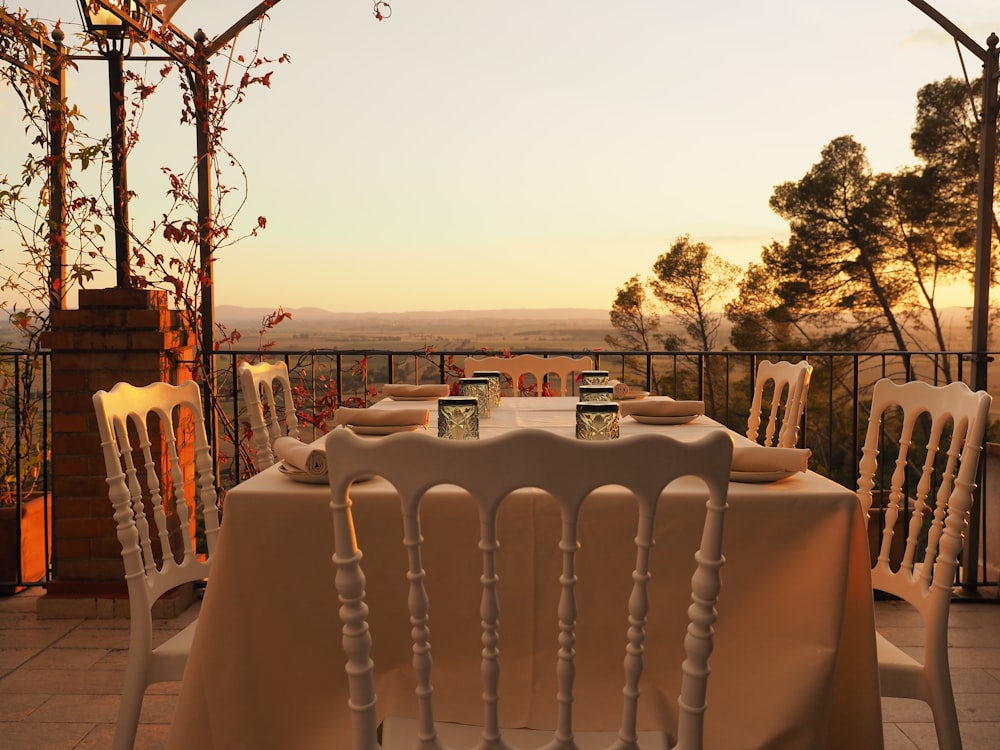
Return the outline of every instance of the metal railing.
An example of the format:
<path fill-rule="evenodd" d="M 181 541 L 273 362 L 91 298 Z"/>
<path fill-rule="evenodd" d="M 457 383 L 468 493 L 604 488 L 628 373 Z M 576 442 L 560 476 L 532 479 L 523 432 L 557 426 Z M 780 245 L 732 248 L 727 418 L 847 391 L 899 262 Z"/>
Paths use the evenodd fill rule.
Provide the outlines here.
<path fill-rule="evenodd" d="M 968 380 L 972 352 L 729 351 L 717 352 L 522 350 L 510 354 L 590 356 L 598 368 L 608 370 L 613 377 L 654 393 L 705 401 L 707 415 L 741 434 L 746 430 L 757 365 L 761 359 L 809 360 L 813 367 L 809 398 L 800 429 L 800 444 L 811 449 L 810 469 L 854 490 L 874 383 L 884 376 L 898 381 L 921 380 L 934 384 Z M 393 382 L 454 384 L 464 373 L 464 358 L 493 354 L 477 350 L 429 351 L 366 350 L 268 351 L 264 358 L 285 360 L 303 402 L 299 407 L 300 420 L 314 425 L 314 437 L 325 430 L 324 422 L 301 408 L 320 403 L 326 408 L 339 403 L 366 406 L 378 398 L 377 385 Z M 970 526 L 967 560 L 963 566 L 963 585 L 969 590 L 997 583 L 988 579 L 989 554 L 997 554 L 986 545 L 985 503 L 977 502 Z M 219 393 L 231 392 L 229 427 L 238 426 L 231 439 L 235 445 L 245 445 L 235 373 L 240 361 L 259 358 L 256 352 L 234 351 L 218 355 Z M 234 451 L 227 467 L 232 483 L 252 472 L 246 452 Z M 880 471 L 892 464 L 883 460 Z"/>
<path fill-rule="evenodd" d="M 768 352 L 566 351 L 529 351 L 538 355 L 590 356 L 597 368 L 608 370 L 613 377 L 655 394 L 705 401 L 707 414 L 736 432 L 745 432 L 758 361 L 765 359 L 809 360 L 814 367 L 808 401 L 800 429 L 800 444 L 812 449 L 810 468 L 852 489 L 856 486 L 858 462 L 874 383 L 883 376 L 899 381 L 918 379 L 937 384 L 968 379 L 970 352 Z M 285 361 L 291 374 L 299 421 L 305 428 L 305 439 L 321 435 L 334 409 L 340 405 L 368 406 L 378 398 L 378 386 L 392 382 L 455 384 L 464 373 L 464 358 L 489 354 L 480 350 L 433 351 L 353 350 L 269 350 L 264 359 Z M 239 362 L 260 360 L 261 352 L 236 350 L 216 353 L 216 402 L 213 453 L 219 463 L 218 479 L 223 492 L 254 473 L 253 459 L 237 374 Z M 970 545 L 976 555 L 963 567 L 966 586 L 996 585 L 986 577 L 995 552 L 986 545 L 985 503 L 979 502 L 970 530 Z M 41 401 L 33 418 L 41 419 L 42 449 L 37 469 L 45 492 L 51 486 L 48 437 L 49 413 L 49 360 L 45 354 L 33 396 Z M 25 417 L 18 398 L 8 410 L 1 443 L 14 455 L 23 455 L 14 424 Z M 0 352 L 0 375 L 6 362 L 16 370 L 15 355 Z M 0 574 L 0 587 L 45 582 L 6 581 Z M 22 497 L 13 500 L 20 512 Z M 526 382 L 526 388 L 542 386 Z"/>
<path fill-rule="evenodd" d="M 596 367 L 610 371 L 613 377 L 655 393 L 705 401 L 708 415 L 736 431 L 745 432 L 757 364 L 761 359 L 809 360 L 813 365 L 812 383 L 802 429 L 802 442 L 813 449 L 813 469 L 850 487 L 855 480 L 861 444 L 860 433 L 868 421 L 865 409 L 873 383 L 883 376 L 900 381 L 918 379 L 937 384 L 968 378 L 967 352 L 746 352 L 564 351 L 531 351 L 532 354 L 590 356 Z M 307 423 L 319 423 L 324 410 L 343 402 L 365 407 L 377 399 L 377 385 L 393 382 L 454 382 L 461 376 L 465 357 L 483 355 L 482 351 L 408 351 L 370 350 L 345 350 L 268 351 L 264 358 L 286 362 L 301 402 L 296 405 Z M 242 420 L 236 370 L 240 361 L 258 359 L 260 354 L 252 351 L 233 351 L 217 355 L 218 389 L 229 429 Z"/>

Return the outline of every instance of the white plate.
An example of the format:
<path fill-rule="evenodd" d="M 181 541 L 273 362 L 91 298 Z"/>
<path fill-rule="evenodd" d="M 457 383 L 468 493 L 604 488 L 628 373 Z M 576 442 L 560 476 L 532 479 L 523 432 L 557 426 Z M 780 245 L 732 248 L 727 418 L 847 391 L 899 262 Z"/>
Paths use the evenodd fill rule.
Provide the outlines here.
<path fill-rule="evenodd" d="M 779 481 L 787 478 L 799 472 L 783 470 L 784 471 L 730 471 L 730 480 L 734 482 L 749 483 L 767 483 Z"/>
<path fill-rule="evenodd" d="M 661 416 L 634 414 L 629 415 L 636 421 L 643 424 L 662 425 L 671 425 L 684 424 L 694 420 L 699 416 L 698 414 L 675 416 Z"/>
<path fill-rule="evenodd" d="M 279 464 L 279 471 L 295 481 L 312 484 L 327 484 L 329 480 L 327 474 L 317 475 L 308 473 L 288 465 L 283 462 Z"/>
<path fill-rule="evenodd" d="M 627 400 L 642 399 L 647 397 L 650 393 L 643 391 L 630 391 L 625 395 L 619 397 L 618 400 Z"/>
<path fill-rule="evenodd" d="M 393 394 L 385 397 L 393 401 L 398 401 L 402 402 L 409 401 L 427 401 L 436 400 L 448 394 L 436 395 L 405 395 Z"/>
<path fill-rule="evenodd" d="M 401 432 L 414 431 L 425 426 L 414 423 L 413 425 L 346 425 L 355 433 L 361 435 L 369 435 L 382 436 Z"/>
<path fill-rule="evenodd" d="M 319 475 L 310 474 L 290 466 L 283 462 L 279 464 L 279 471 L 293 480 L 304 483 L 313 484 L 328 484 L 329 479 L 327 474 Z M 372 479 L 374 475 L 361 475 L 353 481 L 358 482 L 366 481 Z"/>

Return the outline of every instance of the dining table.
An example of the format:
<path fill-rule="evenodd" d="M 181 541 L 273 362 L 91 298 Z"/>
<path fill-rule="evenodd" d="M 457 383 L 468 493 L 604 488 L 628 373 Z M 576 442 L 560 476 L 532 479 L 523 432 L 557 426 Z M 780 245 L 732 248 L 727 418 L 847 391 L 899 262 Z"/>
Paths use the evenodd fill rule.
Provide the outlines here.
<path fill-rule="evenodd" d="M 725 554 L 705 719 L 705 747 L 723 750 L 880 749 L 883 745 L 869 551 L 863 512 L 854 492 L 812 471 L 742 476 L 729 484 L 723 548 Z M 351 724 L 336 590 L 330 489 L 323 478 L 297 476 L 279 463 L 232 488 L 225 497 L 222 526 L 167 745 L 172 750 L 349 748 Z M 560 521 L 555 502 L 538 492 L 510 498 L 500 508 L 499 593 L 501 605 L 501 722 L 510 727 L 551 728 L 554 714 L 560 560 L 557 551 Z M 574 705 L 578 729 L 615 729 L 620 718 L 627 599 L 634 560 L 634 516 L 627 493 L 609 490 L 582 509 L 577 567 L 577 686 Z M 436 718 L 477 721 L 481 716 L 480 686 L 458 679 L 478 676 L 480 560 L 478 516 L 447 487 L 430 491 L 421 508 L 430 610 L 436 700 L 444 707 Z M 640 710 L 640 728 L 667 730 L 675 715 L 691 579 L 707 495 L 699 481 L 683 476 L 664 491 L 657 514 Z M 377 476 L 351 486 L 352 510 L 362 553 L 380 707 L 390 711 L 412 699 L 406 569 L 398 493 Z M 574 435 L 576 397 L 506 398 L 479 424 L 480 440 L 528 426 Z M 726 427 L 702 414 L 668 424 L 644 424 L 627 415 L 620 420 L 621 438 L 652 429 L 686 441 Z M 371 409 L 428 409 L 428 430 L 436 430 L 436 402 L 386 398 Z M 435 609 L 435 592 L 445 590 L 465 607 Z M 463 653 L 475 668 L 468 676 L 457 666 Z M 733 432 L 737 446 L 750 441 Z"/>

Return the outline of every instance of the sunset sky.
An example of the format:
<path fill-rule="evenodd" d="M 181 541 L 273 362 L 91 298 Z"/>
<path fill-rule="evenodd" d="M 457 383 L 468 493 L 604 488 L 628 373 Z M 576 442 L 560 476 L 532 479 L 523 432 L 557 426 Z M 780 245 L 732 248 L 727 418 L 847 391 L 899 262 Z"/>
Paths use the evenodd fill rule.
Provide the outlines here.
<path fill-rule="evenodd" d="M 618 286 L 635 273 L 645 274 L 676 237 L 687 233 L 741 266 L 758 258 L 761 246 L 787 237 L 787 226 L 767 207 L 774 185 L 801 178 L 832 139 L 849 133 L 865 146 L 874 169 L 890 171 L 915 162 L 908 145 L 920 86 L 964 73 L 952 38 L 907 0 L 726 0 L 710 3 L 586 0 L 392 0 L 392 18 L 376 22 L 370 0 L 281 0 L 264 26 L 262 49 L 271 58 L 287 52 L 292 63 L 278 66 L 269 89 L 258 89 L 230 115 L 227 142 L 249 173 L 249 192 L 239 227 L 266 215 L 268 228 L 258 237 L 221 252 L 216 266 L 217 304 L 293 308 L 312 305 L 340 312 L 565 307 L 608 309 Z M 194 151 L 194 133 L 177 125 L 179 99 L 165 90 L 148 106 L 140 130 L 142 141 L 129 162 L 129 186 L 140 194 L 131 212 L 138 227 L 164 211 L 162 165 L 183 168 Z M 255 5 L 256 0 L 187 0 L 173 22 L 191 36 L 200 25 L 213 38 Z M 107 132 L 106 67 L 82 60 L 69 94 L 89 116 L 88 132 Z M 937 0 L 931 3 L 984 47 L 989 32 L 1000 32 L 998 0 Z M 21 2 L 37 16 L 77 32 L 80 18 L 74 0 Z M 22 132 L 18 101 L 0 90 L 0 118 L 5 139 Z M 981 61 L 963 50 L 970 77 L 981 75 Z M 6 146 L 1 170 L 17 166 Z M 237 47 L 247 55 L 252 49 L 249 32 Z M 215 58 L 215 69 L 225 71 L 227 59 Z"/>

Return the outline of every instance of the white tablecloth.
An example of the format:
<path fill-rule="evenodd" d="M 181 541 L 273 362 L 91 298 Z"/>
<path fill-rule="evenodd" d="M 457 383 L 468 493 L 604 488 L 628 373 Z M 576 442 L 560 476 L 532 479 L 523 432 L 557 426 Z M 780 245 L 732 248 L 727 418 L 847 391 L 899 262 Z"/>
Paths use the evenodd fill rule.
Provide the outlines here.
<path fill-rule="evenodd" d="M 861 512 L 853 492 L 810 472 L 773 484 L 731 483 L 724 544 L 726 558 L 708 697 L 706 747 L 727 750 L 881 748 L 882 738 L 867 541 Z M 332 527 L 327 486 L 294 483 L 275 466 L 229 492 L 218 547 L 168 746 L 176 750 L 251 748 L 304 750 L 349 747 L 349 724 L 332 556 Z M 554 695 L 557 576 L 558 513 L 548 499 L 531 495 L 505 504 L 501 514 L 501 712 L 505 724 L 550 726 Z M 634 557 L 628 499 L 609 493 L 583 509 L 579 566 L 578 682 L 575 708 L 580 730 L 618 721 L 625 624 L 622 614 Z M 481 716 L 478 683 L 453 692 L 448 670 L 463 648 L 475 661 L 479 650 L 477 521 L 441 492 L 423 508 L 437 695 L 447 694 L 449 709 L 436 718 L 476 720 Z M 655 729 L 668 720 L 678 691 L 684 616 L 664 612 L 689 598 L 693 552 L 705 502 L 695 482 L 673 484 L 658 518 L 640 722 Z M 352 488 L 359 543 L 363 551 L 380 696 L 385 705 L 398 706 L 410 697 L 404 671 L 410 659 L 398 500 L 388 484 L 377 478 Z M 573 434 L 572 399 L 509 399 L 480 426 L 482 436 L 528 424 Z M 653 427 L 622 420 L 622 433 L 655 428 L 687 438 L 721 427 L 704 417 L 684 426 Z M 461 615 L 434 609 L 434 589 L 445 585 L 466 593 L 470 606 Z M 417 402 L 382 403 L 379 408 L 413 408 Z M 615 535 L 627 541 L 616 548 L 605 541 Z"/>

